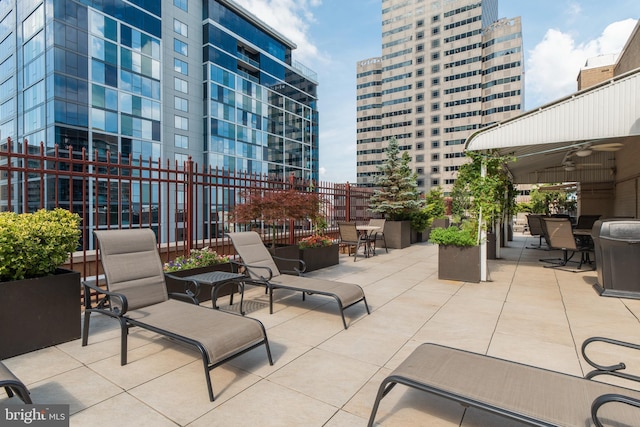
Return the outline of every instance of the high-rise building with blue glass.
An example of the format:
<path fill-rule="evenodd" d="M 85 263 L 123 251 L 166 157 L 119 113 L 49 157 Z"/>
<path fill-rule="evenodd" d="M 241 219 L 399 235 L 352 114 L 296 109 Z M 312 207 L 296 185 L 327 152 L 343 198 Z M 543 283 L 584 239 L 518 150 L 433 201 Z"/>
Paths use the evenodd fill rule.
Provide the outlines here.
<path fill-rule="evenodd" d="M 134 158 L 184 161 L 189 157 L 204 167 L 314 179 L 318 179 L 318 134 L 317 81 L 314 73 L 291 59 L 296 45 L 231 0 L 1 0 L 0 8 L 0 138 L 37 144 L 43 140 L 48 150 L 56 144 L 64 150 L 71 146 L 76 152 L 85 147 L 91 156 L 97 150 L 99 156 L 120 153 Z"/>

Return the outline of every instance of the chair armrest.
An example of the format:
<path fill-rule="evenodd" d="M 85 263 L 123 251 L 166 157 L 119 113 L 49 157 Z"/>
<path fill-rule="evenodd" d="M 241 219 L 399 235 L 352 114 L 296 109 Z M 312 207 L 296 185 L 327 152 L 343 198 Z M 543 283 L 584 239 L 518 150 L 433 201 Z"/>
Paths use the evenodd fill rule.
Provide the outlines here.
<path fill-rule="evenodd" d="M 585 378 L 590 379 L 598 375 L 602 375 L 606 374 L 638 382 L 640 382 L 640 377 L 618 371 L 626 368 L 626 366 L 623 362 L 613 365 L 606 366 L 595 363 L 586 355 L 587 348 L 591 343 L 598 342 L 625 347 L 633 349 L 640 350 L 640 345 L 604 337 L 591 337 L 584 341 L 581 348 L 582 356 L 588 364 L 595 368 L 595 369 L 585 375 Z"/>
<path fill-rule="evenodd" d="M 127 298 L 124 294 L 112 292 L 101 288 L 100 287 L 89 283 L 83 280 L 82 284 L 84 288 L 84 293 L 85 309 L 90 309 L 103 312 L 108 315 L 113 316 L 114 314 L 117 316 L 122 316 L 127 312 L 128 306 Z M 94 291 L 99 295 L 104 295 L 105 297 L 100 300 L 95 306 L 91 306 L 90 290 Z M 112 300 L 114 298 L 118 299 L 120 302 L 119 306 L 115 305 Z M 107 303 L 109 303 L 109 307 L 105 307 Z"/>
<path fill-rule="evenodd" d="M 178 299 L 182 299 L 182 295 L 186 295 L 191 301 L 196 301 L 201 289 L 200 285 L 197 281 L 183 278 L 183 277 L 176 276 L 170 273 L 164 273 L 166 278 L 167 277 L 177 281 L 184 282 L 184 293 L 169 293 L 169 295 L 179 295 Z"/>
<path fill-rule="evenodd" d="M 626 396 L 618 394 L 606 394 L 596 398 L 592 404 L 591 411 L 592 419 L 594 423 L 597 427 L 603 427 L 603 425 L 600 421 L 598 417 L 597 413 L 600 407 L 607 403 L 614 402 L 621 403 L 640 408 L 640 400 Z"/>
<path fill-rule="evenodd" d="M 293 270 L 285 270 L 281 269 L 281 272 L 286 273 L 297 273 L 298 275 L 302 275 L 306 270 L 306 264 L 303 260 L 299 259 L 284 258 L 275 256 L 272 256 L 273 259 L 276 260 L 282 261 L 288 263 L 294 263 L 299 265 L 297 267 L 293 267 Z"/>
<path fill-rule="evenodd" d="M 249 278 L 255 280 L 259 279 L 253 279 L 250 274 L 255 270 L 265 270 L 268 274 L 268 278 L 262 275 L 255 272 L 253 273 L 262 281 L 268 282 L 273 277 L 273 273 L 271 269 L 265 266 L 251 265 L 243 263 L 239 261 L 231 260 L 232 269 L 235 272 L 242 272 Z"/>

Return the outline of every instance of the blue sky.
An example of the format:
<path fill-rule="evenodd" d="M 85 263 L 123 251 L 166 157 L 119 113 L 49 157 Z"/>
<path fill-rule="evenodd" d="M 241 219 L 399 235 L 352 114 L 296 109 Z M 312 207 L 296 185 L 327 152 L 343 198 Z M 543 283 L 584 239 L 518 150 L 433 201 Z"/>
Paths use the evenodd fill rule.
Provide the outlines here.
<path fill-rule="evenodd" d="M 361 60 L 381 55 L 381 0 L 234 0 L 298 45 L 293 57 L 318 73 L 319 87 L 320 135 L 320 161 L 321 181 L 356 183 L 356 63 Z M 509 18 L 522 16 L 525 59 L 525 108 L 528 110 L 552 101 L 575 91 L 577 74 L 588 58 L 604 54 L 619 53 L 640 15 L 640 0 L 499 0 L 499 16 Z"/>

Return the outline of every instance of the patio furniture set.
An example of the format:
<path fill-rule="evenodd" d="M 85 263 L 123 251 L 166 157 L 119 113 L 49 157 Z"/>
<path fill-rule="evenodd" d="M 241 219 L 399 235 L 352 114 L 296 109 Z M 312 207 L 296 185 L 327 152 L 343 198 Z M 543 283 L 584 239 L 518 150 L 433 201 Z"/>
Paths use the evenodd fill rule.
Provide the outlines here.
<path fill-rule="evenodd" d="M 582 348 L 583 359 L 595 369 L 582 378 L 480 354 L 429 343 L 422 344 L 381 382 L 372 408 L 368 425 L 373 426 L 382 400 L 397 383 L 531 425 L 550 426 L 602 425 L 611 422 L 621 425 L 640 425 L 640 391 L 591 380 L 596 376 L 609 375 L 628 380 L 640 381 L 640 377 L 625 372 L 625 363 L 603 366 L 593 362 L 587 354 L 587 347 L 596 342 L 640 350 L 640 345 L 595 336 L 585 341 Z M 95 305 L 87 298 L 82 339 L 82 345 L 87 346 L 91 313 L 101 313 L 118 320 L 121 328 L 121 365 L 127 364 L 127 337 L 129 329 L 136 326 L 152 331 L 196 348 L 201 353 L 210 401 L 215 400 L 209 372 L 216 367 L 240 355 L 264 345 L 269 363 L 274 364 L 265 328 L 260 321 L 234 313 L 199 306 L 192 294 L 168 294 L 164 282 L 164 276 L 153 230 L 127 230 L 96 231 L 108 290 L 89 284 L 83 284 L 87 293 L 91 289 L 103 296 Z M 282 274 L 256 232 L 228 234 L 242 261 L 236 261 L 237 272 L 220 277 L 220 282 L 236 281 L 240 283 L 264 286 L 269 295 L 271 313 L 273 309 L 273 291 L 279 289 L 298 291 L 303 295 L 316 294 L 332 297 L 337 301 L 345 329 L 348 328 L 343 310 L 360 302 L 369 310 L 364 293 L 359 285 Z M 9 397 L 16 396 L 27 404 L 31 403 L 28 388 L 0 361 L 0 387 L 5 388 Z M 202 328 L 202 323 L 211 324 L 211 328 Z"/>

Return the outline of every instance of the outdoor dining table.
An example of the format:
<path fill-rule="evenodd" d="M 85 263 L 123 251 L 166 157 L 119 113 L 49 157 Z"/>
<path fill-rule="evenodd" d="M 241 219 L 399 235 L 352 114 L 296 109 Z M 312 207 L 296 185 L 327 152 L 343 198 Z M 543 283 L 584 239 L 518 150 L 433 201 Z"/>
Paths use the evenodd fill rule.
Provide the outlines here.
<path fill-rule="evenodd" d="M 241 279 L 245 277 L 243 274 L 220 271 L 214 271 L 183 277 L 180 279 L 184 280 L 188 280 L 212 286 L 212 291 L 211 298 L 213 309 L 219 309 L 216 302 L 218 293 L 221 288 L 226 285 L 237 285 L 241 297 L 240 304 L 240 311 L 243 316 L 245 314 L 242 307 L 243 306 L 244 290 L 244 283 Z M 230 295 L 230 305 L 233 304 L 233 291 Z"/>
<path fill-rule="evenodd" d="M 364 234 L 366 242 L 365 253 L 365 257 L 368 257 L 370 252 L 373 255 L 375 255 L 375 250 L 372 251 L 371 246 L 371 241 L 370 237 L 372 233 L 381 229 L 382 228 L 378 226 L 362 225 L 356 225 L 356 230 Z"/>

